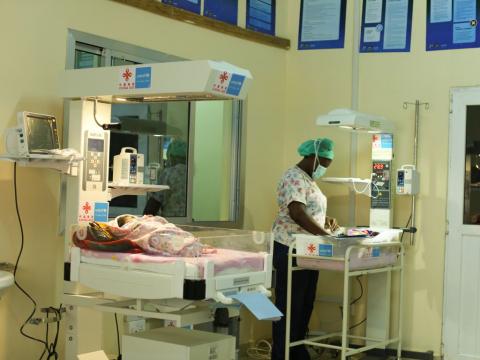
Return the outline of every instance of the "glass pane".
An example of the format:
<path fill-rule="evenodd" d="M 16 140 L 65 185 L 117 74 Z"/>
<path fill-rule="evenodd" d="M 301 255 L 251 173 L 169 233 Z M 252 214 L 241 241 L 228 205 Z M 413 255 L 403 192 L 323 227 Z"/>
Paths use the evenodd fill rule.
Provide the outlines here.
<path fill-rule="evenodd" d="M 228 221 L 233 220 L 231 207 L 233 198 L 234 187 L 232 183 L 233 153 L 233 131 L 234 127 L 232 101 L 203 101 L 196 103 L 195 112 L 194 157 L 193 193 L 192 208 L 192 218 L 196 221 Z"/>
<path fill-rule="evenodd" d="M 121 122 L 121 131 L 111 132 L 110 159 L 110 180 L 113 180 L 113 168 L 114 156 L 119 154 L 123 147 L 134 147 L 139 153 L 144 155 L 144 183 L 167 185 L 171 188 L 165 191 L 150 194 L 146 196 L 126 196 L 112 199 L 110 206 L 110 215 L 115 216 L 127 213 L 139 215 L 145 213 L 154 215 L 158 214 L 167 218 L 187 216 L 187 185 L 189 110 L 189 102 L 174 102 L 170 103 L 128 104 L 112 104 L 112 122 Z"/>
<path fill-rule="evenodd" d="M 132 61 L 121 58 L 116 57 L 112 57 L 111 60 L 111 65 L 113 66 L 130 65 L 134 65 L 139 63 Z"/>
<path fill-rule="evenodd" d="M 101 55 L 85 51 L 79 50 L 77 50 L 79 49 L 75 50 L 75 69 L 77 69 L 99 67 L 101 66 Z"/>
<path fill-rule="evenodd" d="M 472 106 L 467 106 L 466 119 L 466 135 L 465 168 L 464 206 L 464 224 L 480 224 L 480 105 L 474 105 Z"/>

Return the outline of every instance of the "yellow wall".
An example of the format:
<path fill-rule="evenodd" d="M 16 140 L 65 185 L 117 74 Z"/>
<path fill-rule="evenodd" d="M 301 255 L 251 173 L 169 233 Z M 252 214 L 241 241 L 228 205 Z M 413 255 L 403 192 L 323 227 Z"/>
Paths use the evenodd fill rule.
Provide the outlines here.
<path fill-rule="evenodd" d="M 247 228 L 269 229 L 275 210 L 274 189 L 278 178 L 284 169 L 298 161 L 295 151 L 297 144 L 315 134 L 332 137 L 337 143 L 337 157 L 328 174 L 334 176 L 348 175 L 348 135 L 337 131 L 320 129 L 314 125 L 314 117 L 336 107 L 350 107 L 353 18 L 353 2 L 349 0 L 345 49 L 317 51 L 295 51 L 298 28 L 299 1 L 280 2 L 279 33 L 292 39 L 292 50 L 287 52 L 237 39 L 135 10 L 106 1 L 45 0 L 41 2 L 25 0 L 0 4 L 2 45 L 9 55 L 0 58 L 4 86 L 0 95 L 0 132 L 14 124 L 16 111 L 25 109 L 62 116 L 62 103 L 58 88 L 60 74 L 65 66 L 67 27 L 191 59 L 222 59 L 250 69 L 256 79 L 246 106 L 246 195 L 245 224 Z M 450 87 L 476 84 L 478 49 L 436 52 L 425 52 L 425 2 L 416 0 L 414 11 L 412 49 L 410 53 L 360 54 L 360 111 L 382 114 L 395 123 L 396 165 L 410 163 L 412 157 L 413 109 L 403 110 L 402 102 L 418 100 L 430 102 L 430 110 L 421 112 L 419 163 L 422 190 L 418 200 L 418 227 L 417 246 L 408 249 L 404 325 L 405 348 L 419 351 L 434 350 L 437 355 L 440 351 L 441 335 L 447 169 L 449 91 Z M 19 169 L 20 207 L 26 227 L 26 248 L 18 279 L 38 298 L 41 306 L 55 302 L 55 274 L 61 277 L 62 239 L 56 235 L 59 176 L 47 170 Z M 39 353 L 40 347 L 21 338 L 16 330 L 31 307 L 16 289 L 0 301 L 0 359 L 30 358 Z M 12 184 L 12 165 L 2 162 L 0 166 L 0 261 L 13 261 L 18 249 L 18 226 L 14 214 Z M 342 222 L 347 221 L 348 199 L 346 190 L 333 186 L 323 186 L 328 196 L 330 213 Z M 369 140 L 364 138 L 359 140 L 358 175 L 364 177 L 369 173 Z M 408 199 L 395 198 L 395 226 L 405 224 L 409 214 Z M 368 200 L 359 198 L 358 219 L 367 221 Z M 320 288 L 330 285 L 323 275 Z M 245 329 L 247 337 L 256 336 Z M 326 306 L 318 312 L 325 314 Z"/>
<path fill-rule="evenodd" d="M 449 93 L 451 87 L 478 84 L 478 49 L 432 52 L 425 52 L 426 1 L 415 1 L 413 10 L 412 47 L 410 53 L 360 54 L 359 110 L 384 116 L 395 123 L 395 166 L 411 163 L 413 154 L 413 132 L 414 108 L 402 109 L 403 102 L 419 100 L 430 103 L 430 110 L 421 110 L 418 166 L 421 173 L 421 191 L 418 201 L 417 225 L 419 229 L 416 245 L 407 250 L 407 267 L 405 296 L 404 331 L 405 349 L 417 351 L 433 350 L 438 355 L 441 347 L 441 337 L 447 180 Z M 353 3 L 348 0 L 346 40 L 345 49 L 336 50 L 289 52 L 287 60 L 287 109 L 285 153 L 285 167 L 297 161 L 294 149 L 299 142 L 313 134 L 332 136 L 337 142 L 337 157 L 328 174 L 332 176 L 346 176 L 349 170 L 345 163 L 348 143 L 348 136 L 318 128 L 313 125 L 314 117 L 336 107 L 350 107 Z M 322 186 L 328 196 L 331 214 L 345 221 L 346 192 L 333 186 Z M 365 177 L 369 174 L 370 161 L 369 138 L 359 140 L 358 167 L 358 176 Z M 290 37 L 295 49 L 298 27 L 299 2 L 291 1 L 288 8 L 288 24 Z M 395 197 L 395 226 L 404 226 L 410 214 L 409 199 Z M 368 198 L 358 198 L 357 216 L 360 221 L 367 221 Z"/>
<path fill-rule="evenodd" d="M 246 160 L 248 165 L 246 177 L 246 226 L 250 228 L 269 229 L 274 213 L 275 198 L 272 186 L 283 167 L 282 143 L 276 142 L 264 147 L 265 139 L 282 137 L 284 120 L 286 51 L 230 37 L 107 1 L 91 0 L 55 0 L 33 1 L 24 0 L 12 2 L 0 1 L 2 51 L 0 59 L 3 86 L 0 92 L 0 133 L 16 124 L 16 111 L 25 110 L 53 114 L 62 120 L 63 104 L 59 89 L 60 78 L 65 67 L 67 34 L 69 28 L 191 59 L 217 59 L 227 61 L 250 70 L 255 78 L 246 109 Z M 55 288 L 56 278 L 62 277 L 63 239 L 57 235 L 59 174 L 46 170 L 20 168 L 19 173 L 20 208 L 26 231 L 26 243 L 24 255 L 17 278 L 38 300 L 40 307 L 59 302 L 57 296 L 62 289 Z M 18 290 L 12 289 L 0 302 L 0 359 L 29 359 L 40 357 L 41 347 L 19 336 L 18 329 L 32 307 Z M 19 231 L 14 211 L 12 185 L 12 164 L 0 161 L 0 261 L 14 262 L 19 246 Z M 285 25 L 284 16 L 279 14 L 280 30 Z M 32 332 L 39 336 L 44 335 L 33 328 Z M 263 171 L 267 165 L 270 171 Z M 3 138 L 0 145 L 3 149 Z"/>

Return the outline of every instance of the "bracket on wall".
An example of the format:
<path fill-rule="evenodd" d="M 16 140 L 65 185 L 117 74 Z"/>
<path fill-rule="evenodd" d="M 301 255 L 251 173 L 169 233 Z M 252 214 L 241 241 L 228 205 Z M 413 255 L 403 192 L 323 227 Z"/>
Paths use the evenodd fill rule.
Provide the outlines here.
<path fill-rule="evenodd" d="M 218 32 L 239 38 L 286 50 L 290 49 L 290 40 L 265 34 L 236 26 L 190 12 L 170 5 L 165 4 L 155 0 L 110 0 L 112 1 L 133 7 L 172 19 L 184 22 Z"/>

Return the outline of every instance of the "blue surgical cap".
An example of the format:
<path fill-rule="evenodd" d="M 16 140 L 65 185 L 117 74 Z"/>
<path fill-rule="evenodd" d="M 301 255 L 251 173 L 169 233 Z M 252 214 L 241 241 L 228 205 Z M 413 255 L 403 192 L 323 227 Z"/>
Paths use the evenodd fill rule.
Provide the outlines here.
<path fill-rule="evenodd" d="M 317 156 L 333 160 L 334 156 L 334 150 L 333 152 L 334 143 L 331 139 L 325 138 L 319 138 L 315 140 L 310 140 L 306 141 L 299 146 L 298 151 L 299 155 L 304 156 L 317 155 Z"/>
<path fill-rule="evenodd" d="M 175 157 L 186 158 L 187 156 L 187 143 L 181 140 L 174 140 L 168 147 L 167 151 L 167 155 L 168 157 L 172 156 Z"/>

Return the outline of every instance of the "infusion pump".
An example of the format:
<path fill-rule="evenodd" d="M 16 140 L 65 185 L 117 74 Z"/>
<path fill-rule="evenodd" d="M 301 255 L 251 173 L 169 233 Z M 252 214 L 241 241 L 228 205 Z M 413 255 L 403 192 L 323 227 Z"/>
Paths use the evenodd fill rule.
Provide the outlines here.
<path fill-rule="evenodd" d="M 98 131 L 91 131 L 87 130 L 85 133 L 85 155 L 83 177 L 83 183 L 82 187 L 84 191 L 105 191 L 107 186 L 107 171 L 108 167 L 107 160 L 107 149 L 109 142 L 109 132 L 100 130 Z"/>
<path fill-rule="evenodd" d="M 419 175 L 414 165 L 404 165 L 399 169 L 397 171 L 397 182 L 396 191 L 397 195 L 416 195 L 419 190 Z"/>
<path fill-rule="evenodd" d="M 144 155 L 137 153 L 137 149 L 130 147 L 124 147 L 118 155 L 114 156 L 113 173 L 113 183 L 120 185 L 126 185 L 143 184 L 144 180 Z"/>

